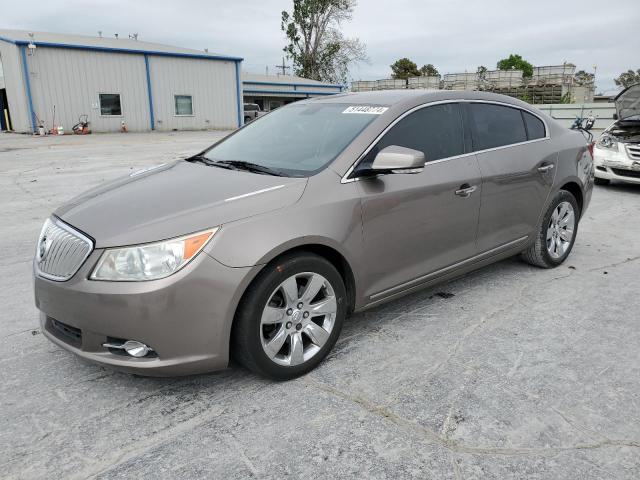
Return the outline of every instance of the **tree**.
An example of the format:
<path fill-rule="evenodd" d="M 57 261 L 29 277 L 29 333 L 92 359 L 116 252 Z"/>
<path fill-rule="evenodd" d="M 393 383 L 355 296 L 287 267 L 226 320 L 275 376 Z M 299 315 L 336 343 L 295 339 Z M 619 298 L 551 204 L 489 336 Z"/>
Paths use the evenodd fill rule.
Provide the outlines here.
<path fill-rule="evenodd" d="M 431 64 L 425 64 L 427 65 L 423 65 L 420 69 L 420 74 L 423 76 L 439 76 L 439 73 L 437 69 Z"/>
<path fill-rule="evenodd" d="M 634 72 L 633 70 L 629 70 L 621 74 L 614 80 L 616 85 L 626 88 L 632 85 L 640 82 L 640 68 Z"/>
<path fill-rule="evenodd" d="M 579 70 L 581 71 L 576 72 L 574 76 L 574 80 L 576 84 L 581 86 L 585 85 L 589 85 L 593 83 L 595 76 L 593 73 L 589 73 L 583 70 Z"/>
<path fill-rule="evenodd" d="M 283 49 L 289 58 L 293 60 L 295 74 L 305 78 L 336 83 L 346 83 L 348 75 L 349 66 L 354 63 L 367 60 L 365 46 L 358 38 L 345 38 L 340 29 L 342 23 L 351 19 L 356 0 L 293 0 L 293 12 L 282 11 L 281 29 L 285 33 L 288 43 Z"/>
<path fill-rule="evenodd" d="M 478 68 L 477 66 L 477 74 L 479 79 L 481 80 L 485 80 L 486 78 L 486 74 L 488 70 L 487 67 L 483 66 L 479 66 Z"/>
<path fill-rule="evenodd" d="M 392 78 L 397 79 L 406 79 L 410 77 L 416 76 L 420 76 L 421 74 L 420 70 L 418 70 L 417 64 L 407 58 L 401 58 L 395 62 L 390 66 L 392 70 Z"/>
<path fill-rule="evenodd" d="M 509 57 L 501 60 L 497 63 L 497 68 L 501 70 L 508 70 L 515 69 L 523 71 L 523 77 L 531 77 L 533 74 L 533 65 L 527 61 L 523 59 L 520 55 L 515 54 L 511 54 Z"/>

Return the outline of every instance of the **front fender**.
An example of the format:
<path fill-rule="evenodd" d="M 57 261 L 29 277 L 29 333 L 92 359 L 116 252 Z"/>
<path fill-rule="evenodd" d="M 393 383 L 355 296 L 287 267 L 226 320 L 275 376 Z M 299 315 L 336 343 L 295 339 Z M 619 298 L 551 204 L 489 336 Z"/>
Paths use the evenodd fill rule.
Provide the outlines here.
<path fill-rule="evenodd" d="M 290 250 L 308 245 L 319 245 L 333 249 L 345 258 L 355 276 L 356 286 L 360 284 L 363 247 L 360 198 L 354 183 L 339 184 L 339 177 L 329 170 L 326 175 L 319 175 L 312 177 L 301 199 L 295 204 L 277 211 L 270 212 L 223 225 L 207 247 L 207 253 L 222 264 L 231 267 L 253 267 L 266 264 L 281 254 Z M 327 182 L 333 182 L 332 189 L 327 188 Z M 327 196 L 326 191 L 332 191 L 331 197 Z"/>

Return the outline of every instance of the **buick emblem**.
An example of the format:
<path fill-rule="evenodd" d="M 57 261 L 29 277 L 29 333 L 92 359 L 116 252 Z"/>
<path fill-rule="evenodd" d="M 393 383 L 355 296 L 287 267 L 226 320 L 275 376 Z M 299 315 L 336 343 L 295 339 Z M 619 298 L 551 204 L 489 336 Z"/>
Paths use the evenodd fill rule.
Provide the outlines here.
<path fill-rule="evenodd" d="M 41 237 L 41 238 L 38 245 L 37 256 L 37 260 L 40 262 L 44 261 L 47 255 L 50 248 L 51 243 L 46 234 Z"/>

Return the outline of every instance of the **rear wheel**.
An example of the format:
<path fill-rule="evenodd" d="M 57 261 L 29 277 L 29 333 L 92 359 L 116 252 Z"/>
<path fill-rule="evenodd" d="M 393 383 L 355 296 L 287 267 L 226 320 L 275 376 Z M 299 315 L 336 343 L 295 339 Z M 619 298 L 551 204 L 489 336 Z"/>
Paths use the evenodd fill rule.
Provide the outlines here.
<path fill-rule="evenodd" d="M 343 280 L 333 265 L 323 258 L 312 254 L 295 254 L 283 258 L 267 266 L 250 287 L 244 297 L 235 320 L 232 338 L 232 353 L 239 362 L 256 373 L 276 379 L 284 380 L 297 377 L 313 369 L 326 357 L 338 338 L 346 313 L 346 293 Z"/>
<path fill-rule="evenodd" d="M 595 185 L 600 185 L 602 186 L 609 185 L 611 180 L 602 178 L 597 177 L 594 177 L 594 181 Z"/>
<path fill-rule="evenodd" d="M 580 212 L 576 199 L 570 192 L 561 189 L 555 196 L 543 218 L 541 225 L 536 237 L 536 241 L 526 250 L 521 255 L 526 262 L 542 268 L 552 268 L 561 264 L 567 258 L 573 247 L 576 237 Z"/>
<path fill-rule="evenodd" d="M 244 118 L 244 123 L 246 124 L 250 122 L 251 121 L 251 117 L 247 117 L 249 116 L 245 117 Z"/>

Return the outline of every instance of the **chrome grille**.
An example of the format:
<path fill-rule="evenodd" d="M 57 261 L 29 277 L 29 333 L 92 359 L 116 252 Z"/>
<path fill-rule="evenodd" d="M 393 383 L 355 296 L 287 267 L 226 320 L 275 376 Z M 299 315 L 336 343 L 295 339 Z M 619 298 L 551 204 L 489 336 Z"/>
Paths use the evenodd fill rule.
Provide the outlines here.
<path fill-rule="evenodd" d="M 634 160 L 640 160 L 640 144 L 629 145 L 629 143 L 626 147 L 629 157 Z"/>
<path fill-rule="evenodd" d="M 93 241 L 83 234 L 56 218 L 46 220 L 41 232 L 36 249 L 35 264 L 38 275 L 56 281 L 64 281 L 70 279 L 79 269 L 93 249 Z"/>

